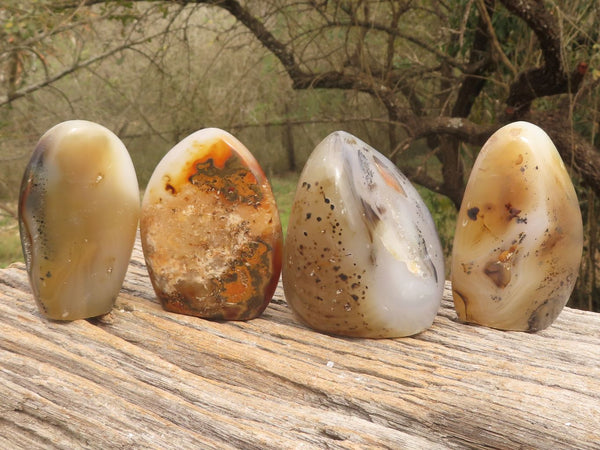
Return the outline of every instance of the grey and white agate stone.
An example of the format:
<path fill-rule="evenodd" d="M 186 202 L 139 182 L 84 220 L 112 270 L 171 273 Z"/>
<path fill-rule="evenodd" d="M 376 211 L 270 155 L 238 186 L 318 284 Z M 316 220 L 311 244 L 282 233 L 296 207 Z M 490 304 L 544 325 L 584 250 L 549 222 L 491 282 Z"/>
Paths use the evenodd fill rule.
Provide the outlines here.
<path fill-rule="evenodd" d="M 32 290 L 40 311 L 47 318 L 57 320 L 71 320 L 92 317 L 108 313 L 112 307 L 123 282 L 135 240 L 140 208 L 138 183 L 132 161 L 123 143 L 111 131 L 96 123 L 80 120 L 74 120 L 61 123 L 50 129 L 41 137 L 26 168 L 21 187 L 19 203 L 19 219 L 22 247 Z"/>
<path fill-rule="evenodd" d="M 283 282 L 287 302 L 301 321 L 316 330 L 330 334 L 375 338 L 396 337 L 413 335 L 430 327 L 440 306 L 444 282 L 444 265 L 443 254 L 433 219 L 418 193 L 405 176 L 387 158 L 364 142 L 348 133 L 339 131 L 331 134 L 318 145 L 307 161 L 299 180 L 290 216 L 284 249 Z"/>

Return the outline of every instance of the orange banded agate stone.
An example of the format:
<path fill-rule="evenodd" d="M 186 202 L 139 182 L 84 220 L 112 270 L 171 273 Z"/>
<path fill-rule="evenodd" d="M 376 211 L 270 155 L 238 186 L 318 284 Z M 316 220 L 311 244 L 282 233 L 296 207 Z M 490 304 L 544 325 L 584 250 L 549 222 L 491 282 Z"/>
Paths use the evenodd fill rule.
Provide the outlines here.
<path fill-rule="evenodd" d="M 282 231 L 275 199 L 268 181 L 258 162 L 246 147 L 232 135 L 220 129 L 208 128 L 193 133 L 170 150 L 157 166 L 149 182 L 143 199 L 140 226 L 142 244 L 146 263 L 153 287 L 164 308 L 168 311 L 210 319 L 227 320 L 247 320 L 259 316 L 270 302 L 279 278 L 282 260 Z"/>

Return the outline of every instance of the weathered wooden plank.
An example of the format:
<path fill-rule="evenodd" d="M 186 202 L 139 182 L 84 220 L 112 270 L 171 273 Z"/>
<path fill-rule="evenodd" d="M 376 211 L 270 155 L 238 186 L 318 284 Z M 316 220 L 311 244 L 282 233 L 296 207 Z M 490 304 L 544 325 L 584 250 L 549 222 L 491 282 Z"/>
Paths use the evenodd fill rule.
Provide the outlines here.
<path fill-rule="evenodd" d="M 153 295 L 138 244 L 121 293 L 111 314 L 100 319 L 63 323 L 47 321 L 38 315 L 22 264 L 0 271 L 0 448 L 28 448 L 34 446 L 100 448 L 231 447 L 262 448 L 330 447 L 334 448 L 397 447 L 418 448 L 600 448 L 600 314 L 565 309 L 553 327 L 536 334 L 499 331 L 457 323 L 447 289 L 440 313 L 430 329 L 412 338 L 374 340 L 339 338 L 313 332 L 297 322 L 285 303 L 281 286 L 262 317 L 248 322 L 213 322 L 163 311 Z"/>

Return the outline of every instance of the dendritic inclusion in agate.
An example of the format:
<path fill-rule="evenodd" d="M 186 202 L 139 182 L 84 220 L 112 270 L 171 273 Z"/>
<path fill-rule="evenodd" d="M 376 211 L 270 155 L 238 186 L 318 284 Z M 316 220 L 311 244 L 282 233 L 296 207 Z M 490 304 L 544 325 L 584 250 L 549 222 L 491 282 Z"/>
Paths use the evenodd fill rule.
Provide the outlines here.
<path fill-rule="evenodd" d="M 41 312 L 50 319 L 69 320 L 98 316 L 110 311 L 123 282 L 133 247 L 139 216 L 139 192 L 135 170 L 125 146 L 112 132 L 98 124 L 81 120 L 73 120 L 56 125 L 44 134 L 37 145 L 26 169 L 20 191 L 19 218 L 22 246 L 28 273 L 34 296 Z"/>
<path fill-rule="evenodd" d="M 582 219 L 575 190 L 558 152 L 548 136 L 541 128 L 526 122 L 516 122 L 499 129 L 484 145 L 472 169 L 458 217 L 453 247 L 452 266 L 453 297 L 457 313 L 461 320 L 504 330 L 534 331 L 546 328 L 554 321 L 568 300 L 576 281 L 582 253 L 583 237 Z"/>
<path fill-rule="evenodd" d="M 350 134 L 340 131 L 331 134 L 317 146 L 307 162 L 300 177 L 290 217 L 284 252 L 283 281 L 287 302 L 301 320 L 314 329 L 330 334 L 378 338 L 414 335 L 431 326 L 440 304 L 444 281 L 443 255 L 433 220 L 421 198 L 411 184 L 388 159 L 368 145 Z"/>
<path fill-rule="evenodd" d="M 168 152 L 156 168 L 149 182 L 142 202 L 141 231 L 143 249 L 153 287 L 164 308 L 170 311 L 212 319 L 239 320 L 251 319 L 260 315 L 270 302 L 280 275 L 282 251 L 282 232 L 276 203 L 269 184 L 259 164 L 247 148 L 231 134 L 219 129 L 209 128 L 193 133 Z"/>

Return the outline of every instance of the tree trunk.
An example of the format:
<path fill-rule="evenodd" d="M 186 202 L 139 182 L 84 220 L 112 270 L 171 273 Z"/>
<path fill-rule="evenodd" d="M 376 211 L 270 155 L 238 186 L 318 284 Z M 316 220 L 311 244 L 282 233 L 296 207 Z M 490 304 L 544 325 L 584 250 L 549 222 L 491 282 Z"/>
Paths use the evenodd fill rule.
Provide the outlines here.
<path fill-rule="evenodd" d="M 34 447 L 73 448 L 429 448 L 549 448 L 596 449 L 600 438 L 600 340 L 600 314 L 565 309 L 551 327 L 536 334 L 500 331 L 458 323 L 451 301 L 450 286 L 447 282 L 442 306 L 431 328 L 410 338 L 372 340 L 341 338 L 320 334 L 301 325 L 288 308 L 280 285 L 270 306 L 261 317 L 247 322 L 218 322 L 167 312 L 161 308 L 150 285 L 138 240 L 122 290 L 111 313 L 99 319 L 68 322 L 47 321 L 36 311 L 23 263 L 0 271 L 0 448 L 29 449 Z"/>
<path fill-rule="evenodd" d="M 282 139 L 282 144 L 286 152 L 288 170 L 291 172 L 295 172 L 297 168 L 295 153 L 294 139 L 293 136 L 293 128 L 290 120 L 289 113 L 289 103 L 286 101 L 284 104 L 284 111 L 286 122 L 283 128 Z"/>

